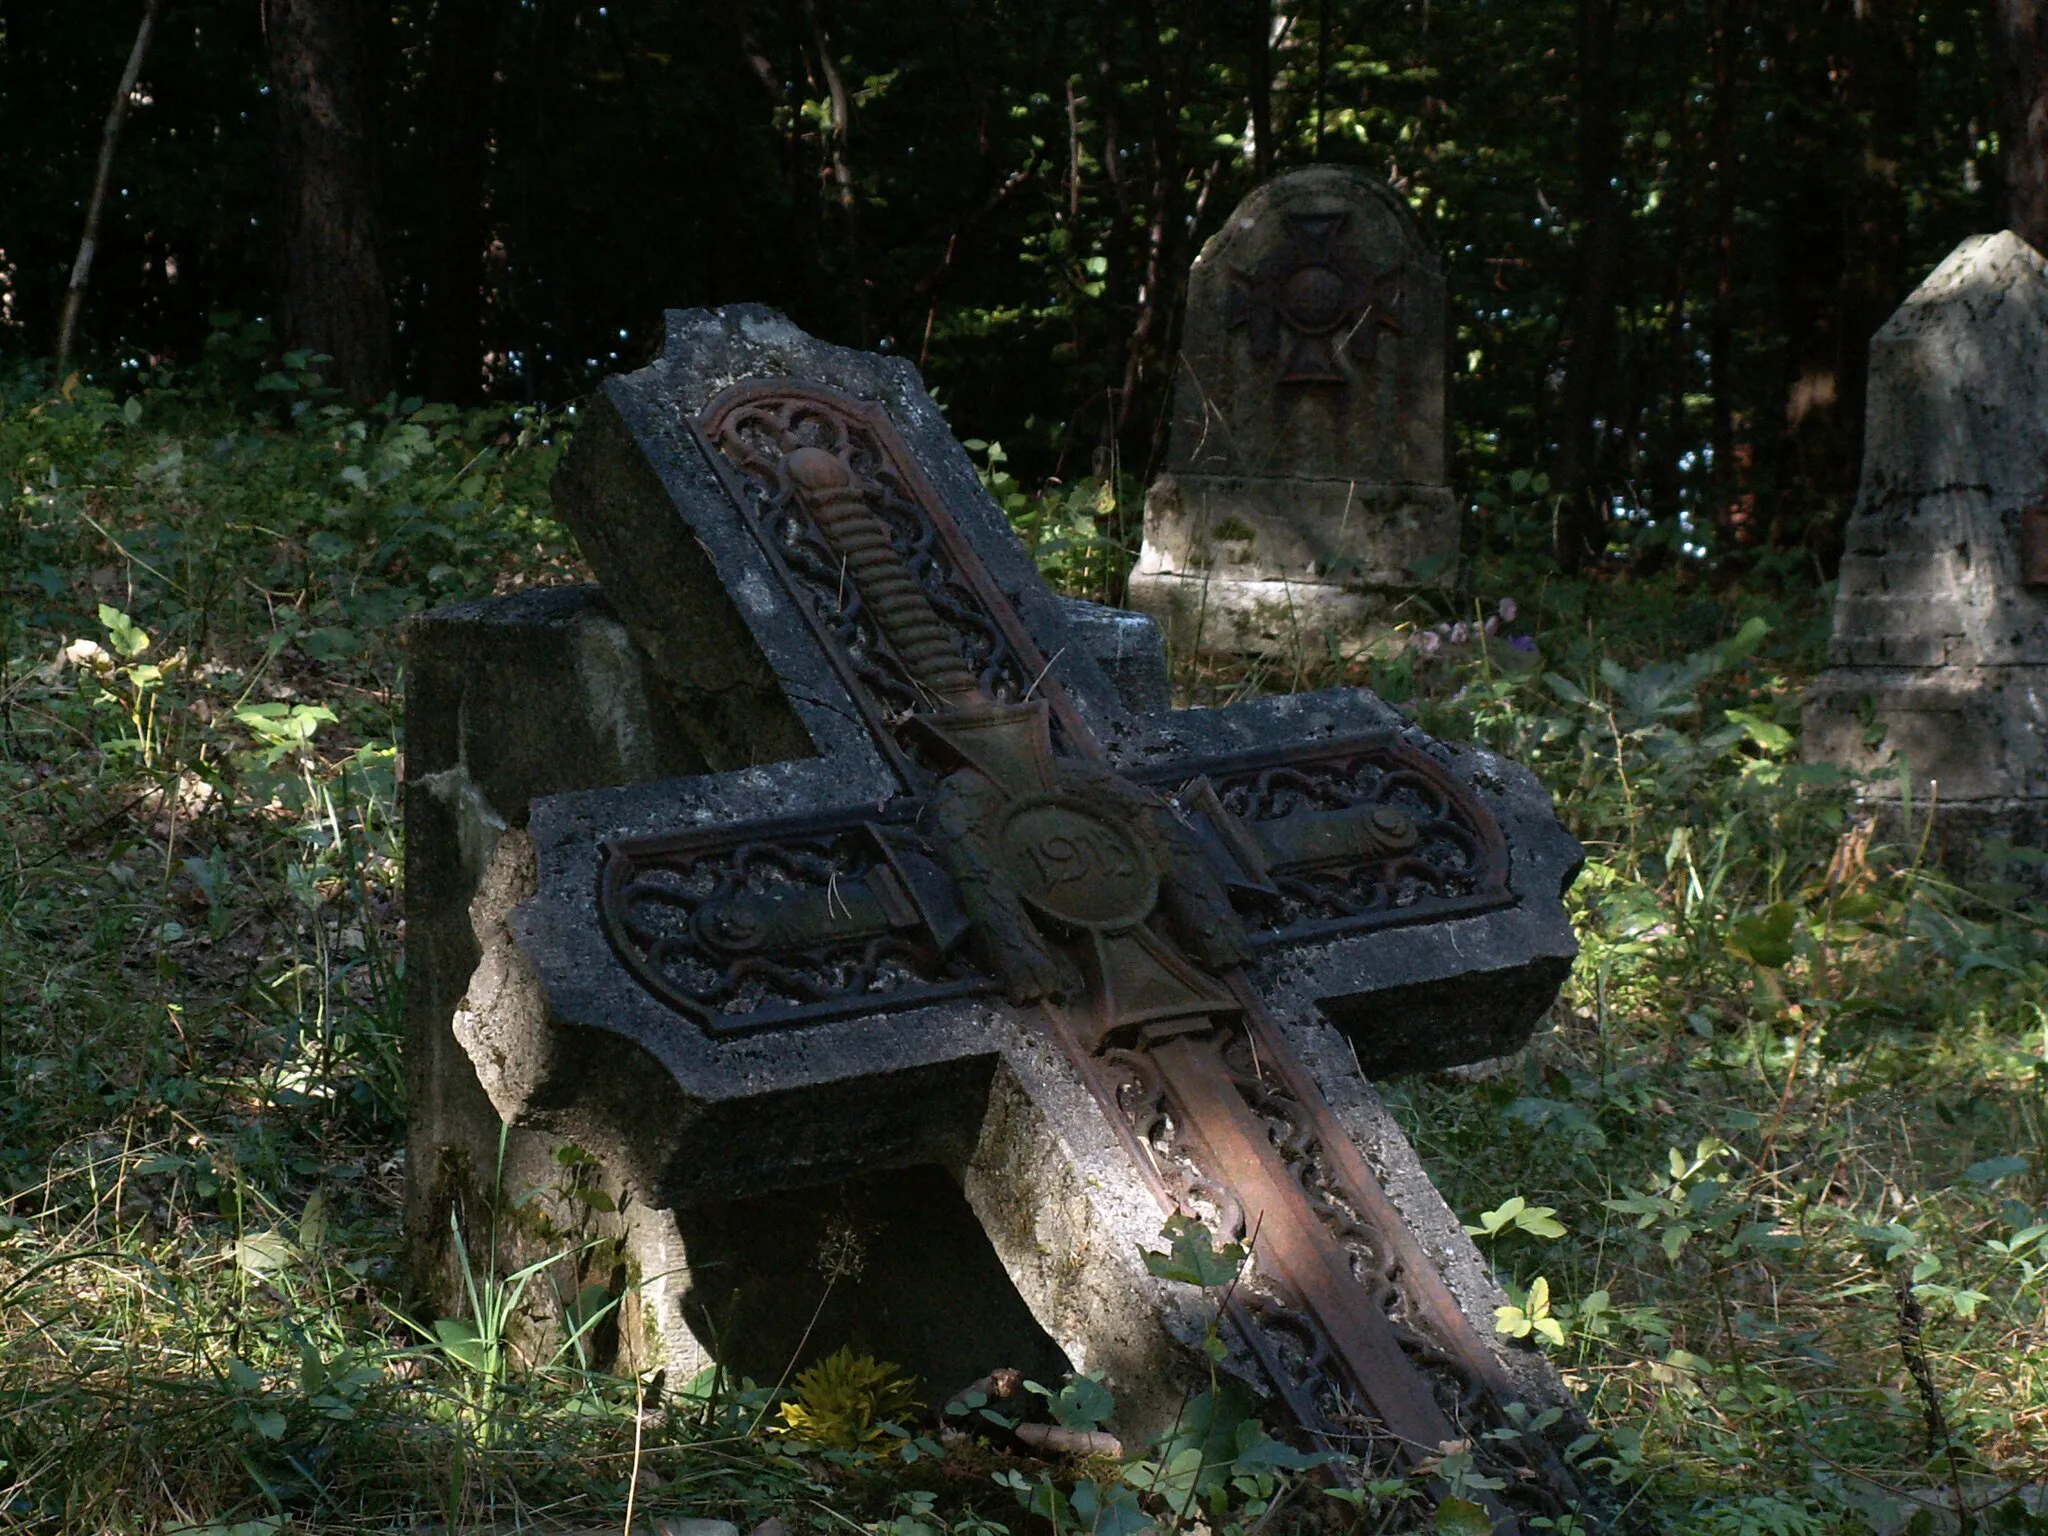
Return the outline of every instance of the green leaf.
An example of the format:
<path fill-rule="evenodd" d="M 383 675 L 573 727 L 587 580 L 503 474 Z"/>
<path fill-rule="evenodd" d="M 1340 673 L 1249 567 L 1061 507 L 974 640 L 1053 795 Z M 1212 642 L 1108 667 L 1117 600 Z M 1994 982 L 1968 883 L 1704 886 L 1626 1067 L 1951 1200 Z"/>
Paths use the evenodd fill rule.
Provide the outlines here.
<path fill-rule="evenodd" d="M 1797 911 L 1790 903 L 1777 902 L 1760 913 L 1739 920 L 1733 925 L 1725 946 L 1739 957 L 1761 966 L 1774 969 L 1785 965 L 1793 956 L 1792 936 L 1797 922 Z"/>
<path fill-rule="evenodd" d="M 1545 672 L 1544 681 L 1547 687 L 1558 697 L 1565 702 L 1577 705 L 1583 705 L 1589 702 L 1587 694 L 1575 684 L 1557 672 Z"/>
<path fill-rule="evenodd" d="M 324 1190 L 316 1190 L 306 1203 L 300 1219 L 299 1245 L 305 1252 L 315 1253 L 324 1245 L 328 1227 Z"/>
<path fill-rule="evenodd" d="M 1739 709 L 1730 709 L 1723 712 L 1730 723 L 1741 727 L 1744 735 L 1757 746 L 1770 753 L 1782 753 L 1790 750 L 1794 744 L 1794 738 L 1788 730 L 1751 712 Z"/>
<path fill-rule="evenodd" d="M 297 638 L 300 647 L 312 660 L 325 661 L 353 654 L 358 648 L 358 641 L 354 631 L 342 626 L 325 626 L 302 631 Z"/>
<path fill-rule="evenodd" d="M 1567 1229 L 1555 1219 L 1555 1207 L 1530 1206 L 1521 1195 L 1511 1197 L 1493 1210 L 1480 1213 L 1480 1226 L 1466 1226 L 1469 1235 L 1493 1237 L 1506 1230 L 1517 1230 L 1548 1239 L 1565 1236 Z"/>
<path fill-rule="evenodd" d="M 293 705 L 272 702 L 238 707 L 235 712 L 238 721 L 267 743 L 286 747 L 303 745 L 311 740 L 322 724 L 336 722 L 337 716 L 325 706 Z"/>
<path fill-rule="evenodd" d="M 103 603 L 98 606 L 98 616 L 119 654 L 125 658 L 133 659 L 148 649 L 152 638 L 139 628 L 126 613 Z"/>
<path fill-rule="evenodd" d="M 1747 1222 L 1738 1230 L 1737 1246 L 1758 1251 L 1795 1251 L 1804 1247 L 1804 1241 L 1797 1233 L 1779 1233 L 1772 1222 Z"/>
<path fill-rule="evenodd" d="M 1435 1517 L 1434 1527 L 1439 1536 L 1492 1536 L 1494 1521 L 1482 1505 L 1453 1495 L 1439 1503 Z"/>
<path fill-rule="evenodd" d="M 2007 1155 L 1983 1160 L 1974 1163 L 1964 1170 L 1963 1177 L 1970 1183 L 1982 1185 L 1992 1184 L 2003 1178 L 2028 1172 L 2030 1165 L 2026 1158 L 2016 1155 Z"/>
<path fill-rule="evenodd" d="M 252 1276 L 264 1278 L 284 1270 L 295 1256 L 292 1245 L 280 1234 L 273 1232 L 247 1234 L 234 1245 L 234 1257 L 239 1267 Z"/>
<path fill-rule="evenodd" d="M 484 1342 L 473 1322 L 463 1319 L 440 1319 L 435 1322 L 434 1331 L 440 1347 L 451 1358 L 471 1370 L 482 1371 L 486 1368 L 486 1352 Z"/>
<path fill-rule="evenodd" d="M 1744 659 L 1756 650 L 1770 630 L 1769 622 L 1761 616 L 1753 616 L 1742 625 L 1737 633 L 1718 647 L 1718 658 L 1721 666 L 1730 666 Z"/>
<path fill-rule="evenodd" d="M 1240 1439 L 1247 1442 L 1236 1456 L 1234 1466 L 1239 1470 L 1266 1468 L 1286 1470 L 1305 1470 L 1328 1464 L 1336 1459 L 1334 1453 L 1301 1451 L 1283 1441 L 1267 1436 L 1257 1421 L 1249 1421 L 1240 1429 Z M 1255 1431 L 1247 1436 L 1244 1430 Z"/>
<path fill-rule="evenodd" d="M 1967 1321 L 1973 1319 L 1979 1306 L 1989 1299 L 1988 1294 L 1972 1289 L 1961 1288 L 1953 1290 L 1947 1298 L 1960 1318 Z"/>
<path fill-rule="evenodd" d="M 1115 1412 L 1114 1394 L 1096 1376 L 1078 1375 L 1068 1382 L 1056 1393 L 1035 1389 L 1045 1396 L 1057 1422 L 1063 1427 L 1075 1430 L 1095 1430 Z"/>
<path fill-rule="evenodd" d="M 1209 1288 L 1221 1287 L 1235 1280 L 1247 1256 L 1244 1247 L 1236 1242 L 1217 1248 L 1208 1229 L 1201 1223 L 1176 1215 L 1161 1230 L 1172 1246 L 1169 1253 L 1142 1252 L 1147 1271 L 1156 1277 Z"/>
<path fill-rule="evenodd" d="M 1140 1507 L 1135 1489 L 1118 1483 L 1105 1487 L 1092 1480 L 1083 1480 L 1075 1486 L 1070 1500 L 1073 1512 L 1082 1529 L 1096 1536 L 1133 1536 L 1154 1528 L 1154 1522 Z"/>

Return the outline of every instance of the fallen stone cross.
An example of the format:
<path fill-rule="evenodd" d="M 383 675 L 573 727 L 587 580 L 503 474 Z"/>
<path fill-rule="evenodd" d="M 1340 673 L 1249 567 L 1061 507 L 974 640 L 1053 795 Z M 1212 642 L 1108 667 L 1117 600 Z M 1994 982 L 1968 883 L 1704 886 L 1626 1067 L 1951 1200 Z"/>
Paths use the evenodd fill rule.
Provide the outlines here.
<path fill-rule="evenodd" d="M 1149 1273 L 1141 1256 L 1176 1214 L 1251 1248 L 1222 1305 L 1226 1366 L 1318 1441 L 1380 1467 L 1440 1476 L 1443 1456 L 1471 1453 L 1497 1530 L 1572 1507 L 1582 1496 L 1554 1435 L 1514 1433 L 1520 1410 L 1567 1405 L 1541 1357 L 1497 1340 L 1489 1274 L 1374 1095 L 1365 1073 L 1464 1063 L 1517 1047 L 1553 997 L 1575 950 L 1560 898 L 1581 857 L 1529 774 L 1488 754 L 1437 744 L 1362 690 L 1337 690 L 1193 712 L 1162 709 L 1142 665 L 1120 691 L 1104 672 L 1133 632 L 1049 592 L 906 363 L 818 343 L 769 310 L 672 313 L 664 357 L 595 396 L 557 480 L 556 499 L 618 617 L 597 651 L 632 646 L 639 671 L 612 738 L 624 742 L 653 697 L 708 771 L 537 798 L 493 840 L 473 908 L 481 956 L 451 1029 L 504 1120 L 594 1153 L 624 1199 L 651 1213 L 929 1166 L 955 1180 L 1021 1302 L 1072 1368 L 1105 1376 L 1127 1434 L 1167 1425 L 1206 1366 L 1198 1351 L 1215 1298 Z M 479 792 L 461 763 L 423 771 L 420 805 L 458 806 Z M 697 1258 L 680 1238 L 655 1258 L 685 1268 Z"/>

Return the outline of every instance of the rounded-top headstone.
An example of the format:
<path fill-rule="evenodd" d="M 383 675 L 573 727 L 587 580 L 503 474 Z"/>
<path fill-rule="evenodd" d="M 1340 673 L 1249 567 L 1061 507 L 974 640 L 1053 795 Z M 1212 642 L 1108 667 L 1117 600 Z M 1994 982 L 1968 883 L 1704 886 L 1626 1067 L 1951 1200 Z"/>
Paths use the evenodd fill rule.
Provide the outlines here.
<path fill-rule="evenodd" d="M 1458 518 L 1444 479 L 1445 301 L 1441 267 L 1396 190 L 1355 167 L 1317 166 L 1280 176 L 1251 193 L 1203 248 L 1190 273 L 1168 469 L 1148 493 L 1145 546 L 1131 585 L 1133 605 L 1162 617 L 1178 644 L 1206 650 L 1271 649 L 1299 641 L 1321 652 L 1324 629 L 1354 629 L 1381 607 L 1385 594 L 1446 578 L 1458 545 Z"/>

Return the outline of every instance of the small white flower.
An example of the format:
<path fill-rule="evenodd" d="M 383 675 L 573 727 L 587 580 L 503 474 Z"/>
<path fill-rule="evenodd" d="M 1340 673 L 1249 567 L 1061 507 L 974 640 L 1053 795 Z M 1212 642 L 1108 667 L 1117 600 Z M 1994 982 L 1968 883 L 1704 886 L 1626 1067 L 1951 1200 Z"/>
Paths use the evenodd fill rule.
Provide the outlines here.
<path fill-rule="evenodd" d="M 1416 636 L 1416 644 L 1424 656 L 1434 655 L 1441 643 L 1441 638 L 1435 630 L 1423 630 Z"/>
<path fill-rule="evenodd" d="M 1452 626 L 1448 637 L 1451 644 L 1461 645 L 1467 643 L 1471 637 L 1471 633 L 1466 623 L 1460 621 Z"/>
<path fill-rule="evenodd" d="M 74 666 L 98 673 L 112 671 L 113 659 L 96 641 L 81 638 L 66 646 L 61 653 L 63 659 Z"/>
<path fill-rule="evenodd" d="M 1518 606 L 1512 597 L 1501 598 L 1498 608 L 1498 618 L 1505 623 L 1512 623 L 1516 617 L 1518 612 Z"/>

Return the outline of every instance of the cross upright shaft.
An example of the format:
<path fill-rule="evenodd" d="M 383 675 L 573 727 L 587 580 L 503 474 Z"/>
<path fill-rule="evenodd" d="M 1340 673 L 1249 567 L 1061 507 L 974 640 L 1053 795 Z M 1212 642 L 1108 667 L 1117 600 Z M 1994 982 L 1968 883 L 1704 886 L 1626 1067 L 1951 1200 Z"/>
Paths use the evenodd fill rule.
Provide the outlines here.
<path fill-rule="evenodd" d="M 912 715 L 901 734 L 939 778 L 924 811 L 942 832 L 939 857 L 960 890 L 973 944 L 1016 1004 L 1058 1004 L 1066 1010 L 1056 1036 L 1111 1110 L 1117 1105 L 1099 1056 L 1109 1048 L 1156 1071 L 1178 1133 L 1178 1156 L 1198 1169 L 1210 1198 L 1237 1218 L 1222 1237 L 1249 1242 L 1256 1280 L 1310 1317 L 1398 1459 L 1426 1466 L 1468 1440 L 1409 1356 L 1382 1294 L 1353 1276 L 1354 1259 L 1226 1067 L 1229 1046 L 1249 1040 L 1258 994 L 1243 972 L 1253 953 L 1215 869 L 1187 830 L 1181 805 L 1114 774 L 1091 736 L 1056 752 L 1044 703 L 999 701 L 972 672 L 875 507 L 885 490 L 856 466 L 858 434 L 847 430 L 831 448 L 805 439 L 795 420 L 782 432 L 776 478 L 841 562 L 880 640 L 937 708 Z M 1400 1253 L 1390 1272 L 1484 1395 L 1502 1392 L 1506 1382 L 1422 1254 Z M 1267 1027 L 1252 1054 L 1258 1079 L 1270 1069 L 1290 1079 L 1306 1113 L 1311 1146 L 1334 1118 L 1280 1032 Z M 1128 1144 L 1169 1213 L 1198 1217 L 1201 1205 L 1170 1189 L 1159 1147 L 1132 1135 Z M 1388 834 L 1386 809 L 1326 816 L 1320 839 L 1341 846 Z M 1388 1204 L 1354 1156 L 1338 1181 L 1352 1202 L 1379 1214 Z M 1344 1432 L 1314 1405 L 1296 1404 L 1307 1428 L 1336 1444 Z M 1486 1492 L 1489 1510 L 1503 1530 L 1515 1527 L 1512 1510 Z M 721 414 L 716 400 L 704 415 L 714 428 Z M 729 451 L 728 433 L 706 450 Z"/>

